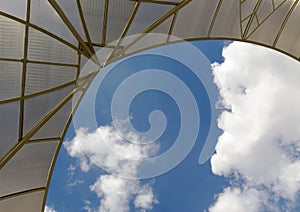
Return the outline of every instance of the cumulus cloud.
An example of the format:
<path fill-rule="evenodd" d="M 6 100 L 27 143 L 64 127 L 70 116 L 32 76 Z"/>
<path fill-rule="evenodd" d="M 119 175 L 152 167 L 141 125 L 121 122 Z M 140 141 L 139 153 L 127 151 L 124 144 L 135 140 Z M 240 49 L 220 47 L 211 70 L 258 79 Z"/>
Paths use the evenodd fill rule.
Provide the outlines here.
<path fill-rule="evenodd" d="M 64 145 L 69 155 L 78 159 L 82 172 L 88 172 L 94 165 L 103 169 L 109 174 L 104 174 L 98 177 L 95 183 L 88 188 L 99 197 L 100 203 L 99 211 L 106 211 L 116 212 L 129 211 L 131 200 L 137 210 L 145 211 L 150 209 L 158 202 L 149 183 L 142 185 L 138 179 L 135 179 L 140 165 L 142 161 L 140 159 L 149 157 L 154 154 L 159 150 L 159 146 L 155 142 L 145 146 L 144 140 L 137 135 L 130 132 L 122 133 L 112 126 L 101 126 L 93 132 L 88 132 L 88 129 L 82 128 L 76 131 L 76 136 L 70 141 L 65 142 Z M 120 177 L 118 176 L 126 176 L 132 179 Z M 75 168 L 69 167 L 72 171 Z M 90 207 L 86 205 L 88 209 Z"/>
<path fill-rule="evenodd" d="M 242 191 L 238 188 L 226 188 L 223 193 L 219 194 L 218 196 L 218 200 L 210 209 L 211 212 L 221 212 L 225 211 L 236 212 L 244 212 L 242 211 L 252 212 L 259 211 L 261 207 L 260 198 L 259 200 L 260 196 L 259 192 L 253 189 L 249 190 Z"/>
<path fill-rule="evenodd" d="M 57 212 L 54 208 L 53 206 L 47 206 L 46 204 L 44 211 L 45 212 Z"/>
<path fill-rule="evenodd" d="M 223 130 L 223 134 L 219 137 L 216 149 L 216 153 L 211 160 L 213 174 L 221 175 L 242 182 L 238 186 L 234 185 L 230 188 L 226 188 L 217 198 L 216 202 L 209 210 L 218 212 L 220 208 L 234 208 L 228 211 L 244 211 L 243 207 L 249 211 L 258 211 L 261 206 L 269 208 L 278 206 L 279 200 L 283 201 L 286 207 L 296 201 L 300 187 L 300 115 L 299 110 L 300 100 L 299 96 L 300 86 L 300 69 L 299 62 L 277 52 L 250 44 L 234 42 L 223 49 L 224 62 L 220 64 L 213 64 L 213 71 L 216 83 L 221 95 L 220 105 L 225 108 L 218 120 L 219 128 Z M 261 198 L 264 194 L 268 199 Z"/>
<path fill-rule="evenodd" d="M 103 175 L 98 178 L 96 183 L 90 187 L 91 191 L 94 191 L 101 200 L 100 203 L 100 211 L 129 211 L 129 203 L 132 197 L 135 197 L 134 202 L 136 209 L 140 209 L 142 211 L 151 210 L 153 204 L 157 203 L 157 200 L 154 195 L 152 189 L 148 184 L 144 185 L 140 185 L 139 180 L 122 178 L 112 175 Z"/>

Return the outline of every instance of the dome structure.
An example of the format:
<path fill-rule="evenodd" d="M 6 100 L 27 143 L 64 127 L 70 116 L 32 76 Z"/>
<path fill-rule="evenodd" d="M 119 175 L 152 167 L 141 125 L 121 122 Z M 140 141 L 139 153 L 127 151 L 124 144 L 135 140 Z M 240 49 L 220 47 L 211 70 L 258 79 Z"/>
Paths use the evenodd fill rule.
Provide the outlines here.
<path fill-rule="evenodd" d="M 0 211 L 43 211 L 51 176 L 57 156 L 68 127 L 72 119 L 72 114 L 97 72 L 80 74 L 82 67 L 89 58 L 93 61 L 97 70 L 109 63 L 123 56 L 147 47 L 175 42 L 174 36 L 187 40 L 207 40 L 212 39 L 244 41 L 268 47 L 288 55 L 296 60 L 300 61 L 300 5 L 298 0 L 75 0 L 12 0 L 8 1 L 2 0 L 0 4 L 0 115 Z M 142 42 L 147 33 L 161 33 L 160 39 L 147 45 L 135 45 Z M 105 59 L 99 58 L 94 53 L 100 49 L 106 49 L 109 53 Z M 132 40 L 124 46 L 122 38 L 132 35 Z M 77 102 L 73 102 L 76 95 Z"/>

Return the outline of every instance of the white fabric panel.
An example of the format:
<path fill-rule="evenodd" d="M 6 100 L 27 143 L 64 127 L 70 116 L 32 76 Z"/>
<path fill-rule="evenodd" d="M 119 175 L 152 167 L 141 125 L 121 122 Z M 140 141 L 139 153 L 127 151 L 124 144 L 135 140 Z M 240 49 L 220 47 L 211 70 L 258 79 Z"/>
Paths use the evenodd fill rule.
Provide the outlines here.
<path fill-rule="evenodd" d="M 102 28 L 104 13 L 104 5 L 105 0 L 80 0 L 81 6 L 83 11 L 86 24 L 92 41 L 96 43 L 102 43 Z"/>
<path fill-rule="evenodd" d="M 23 129 L 24 135 L 36 125 L 53 107 L 57 104 L 72 90 L 74 86 L 69 86 L 69 87 L 58 90 L 50 93 L 35 97 L 31 98 L 25 100 L 24 107 L 24 124 Z"/>
<path fill-rule="evenodd" d="M 168 2 L 177 2 L 178 3 L 182 1 L 183 0 L 163 0 L 161 1 Z"/>
<path fill-rule="evenodd" d="M 69 67 L 50 65 L 39 64 L 35 64 L 29 63 L 28 65 L 27 63 L 26 82 L 26 86 L 25 93 L 26 95 L 38 92 L 45 90 L 64 84 L 73 80 L 75 80 L 77 72 L 77 67 Z"/>
<path fill-rule="evenodd" d="M 0 105 L 0 121 L 1 119 L 0 126 L 0 158 L 16 143 L 18 139 L 19 127 L 19 102 L 11 102 L 13 103 L 1 104 Z"/>
<path fill-rule="evenodd" d="M 31 0 L 31 13 L 30 22 L 64 39 L 72 43 L 77 47 L 78 43 L 73 35 L 64 23 L 55 10 L 48 1 L 40 0 Z"/>
<path fill-rule="evenodd" d="M 135 3 L 134 1 L 130 1 L 110 0 L 109 3 L 108 18 L 107 27 L 106 38 L 106 43 L 108 43 L 117 40 L 120 36 L 125 26 L 128 21 L 131 14 L 133 10 Z"/>
<path fill-rule="evenodd" d="M 5 17 L 1 16 L 0 17 L 0 58 L 14 58 L 19 59 L 23 57 L 24 41 L 24 35 L 25 29 L 24 25 Z"/>
<path fill-rule="evenodd" d="M 142 3 L 139 7 L 135 17 L 128 31 L 127 35 L 131 35 L 138 34 L 142 32 L 149 26 L 157 20 L 162 16 L 168 11 L 174 7 L 174 6 L 146 3 Z"/>
<path fill-rule="evenodd" d="M 50 166 L 53 159 L 54 153 L 58 145 L 58 141 L 48 141 L 50 142 L 31 143 L 26 145 L 18 152 L 13 157 L 1 170 L 0 175 L 0 197 L 32 189 L 43 187 L 45 186 Z"/>
<path fill-rule="evenodd" d="M 182 38 L 190 38 L 203 37 L 207 36 L 208 30 L 212 19 L 212 15 L 215 11 L 218 3 L 218 0 L 212 0 L 208 1 L 193 1 L 188 4 L 178 12 L 178 14 L 174 28 L 173 33 L 173 35 Z"/>
<path fill-rule="evenodd" d="M 67 17 L 81 37 L 85 40 L 86 40 L 83 28 L 81 22 L 80 16 L 79 14 L 77 5 L 76 0 L 67 0 L 69 1 L 63 0 L 56 0 L 56 1 L 64 12 Z"/>
<path fill-rule="evenodd" d="M 9 198 L 0 201 L 0 207 L 1 211 L 6 212 L 34 212 L 41 211 L 43 198 L 44 194 L 44 191 L 37 191 L 39 192 L 27 193 L 22 195 Z"/>
<path fill-rule="evenodd" d="M 240 3 L 241 7 L 241 18 L 242 20 L 246 17 L 250 15 L 253 11 L 258 1 L 254 0 L 245 0 L 244 2 Z M 261 3 L 264 4 L 264 2 L 267 2 L 265 1 Z M 271 1 L 267 1 L 270 2 L 271 4 Z M 238 1 L 241 2 L 240 0 Z"/>
<path fill-rule="evenodd" d="M 28 59 L 31 60 L 44 61 L 60 63 L 77 64 L 77 52 L 74 50 L 53 38 L 45 34 L 31 28 L 30 28 L 29 32 L 29 36 Z"/>
<path fill-rule="evenodd" d="M 241 38 L 240 27 L 240 14 L 239 16 L 240 6 L 237 0 L 223 0 L 219 11 L 217 16 L 211 33 L 211 37 L 218 37 L 216 38 L 224 37 L 237 38 Z"/>
<path fill-rule="evenodd" d="M 281 6 L 264 22 L 257 29 L 249 38 L 249 40 L 255 41 L 259 41 L 265 44 L 272 46 L 275 39 L 279 31 L 284 19 L 286 16 L 291 7 L 293 2 L 291 1 L 287 1 Z M 264 17 L 268 15 L 266 12 L 263 16 L 262 14 L 261 17 Z M 254 27 L 258 25 L 253 23 Z M 263 10 L 265 8 L 258 8 Z M 262 22 L 262 19 L 258 21 Z"/>
<path fill-rule="evenodd" d="M 173 19 L 174 16 L 172 16 L 169 18 L 153 30 L 151 33 L 156 33 L 160 34 L 162 42 L 163 43 L 168 42 L 169 37 L 169 33 Z"/>
<path fill-rule="evenodd" d="M 270 14 L 273 10 L 272 2 L 270 1 L 263 1 L 257 11 L 257 14 L 256 12 L 259 21 L 264 20 L 262 19 L 266 18 L 266 16 Z"/>
<path fill-rule="evenodd" d="M 61 137 L 66 124 L 67 124 L 67 121 L 71 114 L 72 108 L 72 100 L 71 100 L 61 109 L 36 133 L 32 138 L 32 140 L 37 139 L 47 138 L 54 137 Z"/>
<path fill-rule="evenodd" d="M 298 2 L 298 4 L 288 20 L 276 46 L 276 47 L 285 51 L 299 58 L 300 56 L 300 29 L 299 25 L 300 17 L 300 5 Z"/>
<path fill-rule="evenodd" d="M 3 61 L 0 60 L 0 100 L 14 98 L 14 97 L 18 97 L 22 94 L 21 93 L 22 70 L 23 64 L 19 62 L 15 62 Z"/>
<path fill-rule="evenodd" d="M 26 18 L 27 0 L 0 0 L 0 11 L 2 11 L 11 15 L 15 16 L 19 18 L 24 19 Z"/>

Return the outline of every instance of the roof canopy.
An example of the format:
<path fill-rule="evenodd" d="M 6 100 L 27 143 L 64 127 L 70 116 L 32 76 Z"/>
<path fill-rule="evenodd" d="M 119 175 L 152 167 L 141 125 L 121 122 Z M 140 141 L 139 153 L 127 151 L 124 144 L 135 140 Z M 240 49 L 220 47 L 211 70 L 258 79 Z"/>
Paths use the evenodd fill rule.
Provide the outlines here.
<path fill-rule="evenodd" d="M 123 55 L 147 46 L 141 44 L 138 48 L 133 46 L 142 41 L 147 32 L 164 33 L 160 39 L 147 45 L 162 44 L 175 41 L 170 34 L 187 40 L 206 39 L 222 39 L 237 40 L 255 43 L 280 51 L 300 61 L 300 5 L 298 0 L 144 0 L 16 0 L 6 1 L 2 0 L 0 6 L 0 156 L 0 211 L 43 211 L 48 188 L 55 161 L 68 126 L 71 120 L 72 104 L 73 95 L 77 95 L 80 101 L 86 87 L 93 80 L 94 74 L 87 74 L 80 78 L 80 71 L 83 64 L 90 57 L 98 68 L 118 58 L 121 49 Z M 105 48 L 113 51 L 105 62 L 93 55 L 100 48 Z M 132 41 L 124 46 L 122 40 L 117 40 L 129 35 L 133 35 Z M 135 33 L 145 33 L 139 36 Z"/>

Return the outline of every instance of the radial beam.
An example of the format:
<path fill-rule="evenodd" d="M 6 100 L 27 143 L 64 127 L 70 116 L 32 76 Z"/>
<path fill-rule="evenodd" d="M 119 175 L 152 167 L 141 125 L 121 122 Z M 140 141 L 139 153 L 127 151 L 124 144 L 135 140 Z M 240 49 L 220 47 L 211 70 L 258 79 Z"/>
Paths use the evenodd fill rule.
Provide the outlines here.
<path fill-rule="evenodd" d="M 178 5 L 174 7 L 167 12 L 163 15 L 156 21 L 149 26 L 140 34 L 136 37 L 128 44 L 123 48 L 123 51 L 125 51 L 128 49 L 137 42 L 145 36 L 145 35 L 153 30 L 161 24 L 170 17 L 176 13 L 185 6 L 193 0 L 182 0 Z M 108 63 L 113 56 L 112 54 L 107 61 Z"/>
<path fill-rule="evenodd" d="M 135 1 L 139 2 L 148 3 L 160 4 L 165 5 L 171 5 L 175 6 L 179 4 L 178 2 L 170 1 L 153 0 L 152 0 L 132 0 L 130 1 Z"/>
<path fill-rule="evenodd" d="M 0 161 L 0 169 L 2 169 L 5 165 L 31 138 L 36 134 L 38 130 L 44 126 L 70 99 L 72 99 L 75 94 L 88 84 L 91 78 L 93 79 L 94 77 L 97 73 L 97 71 L 96 71 L 91 74 L 90 74 L 88 79 L 80 86 L 79 86 L 72 91 L 67 95 L 55 106 L 31 129 L 25 136 L 8 151 L 8 153 L 3 156 Z"/>
<path fill-rule="evenodd" d="M 81 47 L 93 61 L 94 62 L 98 65 L 100 65 L 98 60 L 95 56 L 93 52 L 90 48 L 92 48 L 93 47 L 88 47 L 75 28 L 67 17 L 64 13 L 62 9 L 60 7 L 55 0 L 48 0 L 49 2 L 56 11 L 57 13 L 61 18 L 66 25 L 77 40 L 79 43 Z"/>
<path fill-rule="evenodd" d="M 77 6 L 78 10 L 82 25 L 87 41 L 90 47 L 92 48 L 92 43 L 88 29 L 84 16 L 82 7 L 80 1 L 81 0 L 76 0 L 77 4 Z M 92 50 L 94 50 L 93 48 Z"/>
<path fill-rule="evenodd" d="M 40 188 L 35 188 L 31 189 L 18 192 L 10 194 L 0 197 L 0 202 L 4 200 L 16 197 L 23 195 L 37 192 L 42 191 L 43 191 L 47 188 L 45 187 L 38 187 Z"/>
<path fill-rule="evenodd" d="M 23 49 L 24 53 L 22 62 L 23 62 L 22 72 L 21 87 L 21 98 L 24 97 L 25 93 L 26 78 L 27 64 L 28 45 L 29 37 L 28 39 L 29 33 L 30 14 L 30 12 L 31 0 L 27 0 L 26 20 L 25 25 L 25 32 L 24 45 Z M 19 118 L 19 140 L 21 140 L 23 136 L 23 131 L 24 113 L 24 99 L 21 99 L 20 103 Z"/>
<path fill-rule="evenodd" d="M 273 43 L 273 46 L 274 48 L 277 43 L 285 27 L 287 22 L 292 14 L 296 7 L 299 2 L 299 0 L 295 0 L 295 1 L 292 6 L 285 18 L 276 37 Z"/>

